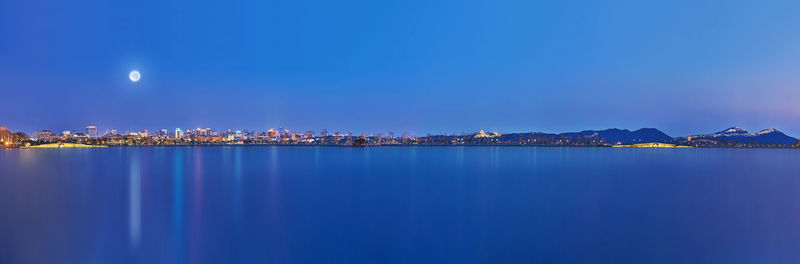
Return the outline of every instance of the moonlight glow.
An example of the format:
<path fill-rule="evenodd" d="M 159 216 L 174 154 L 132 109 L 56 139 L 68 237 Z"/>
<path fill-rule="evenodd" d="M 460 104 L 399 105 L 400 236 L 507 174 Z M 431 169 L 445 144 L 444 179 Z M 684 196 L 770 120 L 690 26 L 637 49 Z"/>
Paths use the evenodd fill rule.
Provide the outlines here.
<path fill-rule="evenodd" d="M 133 71 L 131 71 L 129 75 L 130 80 L 134 82 L 138 82 L 141 76 L 139 72 L 135 70 Z"/>

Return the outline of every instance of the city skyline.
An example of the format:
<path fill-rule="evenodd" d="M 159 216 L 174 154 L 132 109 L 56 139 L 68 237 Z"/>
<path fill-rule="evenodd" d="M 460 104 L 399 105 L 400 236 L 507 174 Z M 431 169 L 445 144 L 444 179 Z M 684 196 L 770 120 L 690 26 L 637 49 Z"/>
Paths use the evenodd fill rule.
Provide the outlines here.
<path fill-rule="evenodd" d="M 15 133 L 14 146 L 71 143 L 85 143 L 91 145 L 159 145 L 260 144 L 315 145 L 353 145 L 356 138 L 364 140 L 357 145 L 418 145 L 538 145 L 603 146 L 636 144 L 669 143 L 674 146 L 717 147 L 800 147 L 799 139 L 788 135 L 775 128 L 762 129 L 752 133 L 744 128 L 736 126 L 712 133 L 696 133 L 679 136 L 671 136 L 655 128 L 642 128 L 634 130 L 612 128 L 601 130 L 587 130 L 568 132 L 521 131 L 513 132 L 484 131 L 453 133 L 439 133 L 413 134 L 406 131 L 401 133 L 387 132 L 363 132 L 357 133 L 347 130 L 299 130 L 281 127 L 262 130 L 242 130 L 227 128 L 218 129 L 206 128 L 143 129 L 119 131 L 115 129 L 106 129 L 104 133 L 100 134 L 96 125 L 87 125 L 83 132 L 76 130 L 53 131 L 49 130 L 40 130 L 30 135 Z"/>
<path fill-rule="evenodd" d="M 793 11 L 800 7 L 796 1 L 731 1 L 723 7 L 711 1 L 673 1 L 661 3 L 631 3 L 627 1 L 608 1 L 603 3 L 507 1 L 488 3 L 477 1 L 448 2 L 410 1 L 383 3 L 361 0 L 330 3 L 315 0 L 295 2 L 244 2 L 234 5 L 172 1 L 141 1 L 132 6 L 47 1 L 41 4 L 17 1 L 0 8 L 0 25 L 0 37 L 0 77 L 6 111 L 0 123 L 14 129 L 31 132 L 44 128 L 68 129 L 82 123 L 128 130 L 141 127 L 235 127 L 250 129 L 281 125 L 306 129 L 349 129 L 353 131 L 406 131 L 417 134 L 487 130 L 504 131 L 579 131 L 584 129 L 657 127 L 675 135 L 714 130 L 733 125 L 756 128 L 778 127 L 790 134 L 800 135 L 800 113 L 795 103 L 800 100 L 800 71 L 795 62 L 800 60 L 800 18 Z"/>
<path fill-rule="evenodd" d="M 372 136 L 380 134 L 401 134 L 413 136 L 440 135 L 472 135 L 478 133 L 488 132 L 511 133 L 571 133 L 601 129 L 616 129 L 625 130 L 648 129 L 661 129 L 659 128 L 644 127 L 638 128 L 612 127 L 606 128 L 591 128 L 569 131 L 549 131 L 539 130 L 515 131 L 496 130 L 486 129 L 479 129 L 475 131 L 447 132 L 424 132 L 420 134 L 413 133 L 409 131 L 356 131 L 349 129 L 330 129 L 325 128 L 317 129 L 300 129 L 281 126 L 251 129 L 202 127 L 174 127 L 121 129 L 111 128 L 99 128 L 93 124 L 90 124 L 81 129 L 40 129 L 30 132 L 26 131 L 12 130 L 14 132 L 23 132 L 33 138 L 36 133 L 47 132 L 55 134 L 85 134 L 89 138 L 98 138 L 103 136 L 116 135 L 126 135 L 130 133 L 138 134 L 152 132 L 167 131 L 171 134 L 175 134 L 192 131 L 204 131 L 204 133 L 217 132 L 242 132 L 249 133 L 253 132 L 262 133 L 266 133 L 269 131 L 279 131 L 307 133 L 317 133 L 321 132 L 333 134 L 338 133 L 357 136 L 362 134 Z M 706 133 L 714 133 L 716 131 L 697 131 L 687 134 L 680 135 L 685 136 L 698 135 Z M 773 131 L 786 132 L 781 129 L 772 127 L 755 130 L 760 132 L 769 131 Z M 727 129 L 740 129 L 746 132 L 747 130 L 741 126 L 731 126 Z"/>

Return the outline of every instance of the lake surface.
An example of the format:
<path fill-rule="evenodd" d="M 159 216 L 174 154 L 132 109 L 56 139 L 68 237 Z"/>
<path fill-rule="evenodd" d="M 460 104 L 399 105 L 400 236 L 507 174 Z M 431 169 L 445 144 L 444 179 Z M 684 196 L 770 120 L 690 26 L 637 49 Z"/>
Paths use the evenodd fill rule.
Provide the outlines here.
<path fill-rule="evenodd" d="M 0 263 L 800 263 L 800 151 L 781 149 L 664 149 L 486 147 L 389 147 L 367 148 L 323 147 L 131 147 L 92 149 L 28 149 L 0 150 Z"/>

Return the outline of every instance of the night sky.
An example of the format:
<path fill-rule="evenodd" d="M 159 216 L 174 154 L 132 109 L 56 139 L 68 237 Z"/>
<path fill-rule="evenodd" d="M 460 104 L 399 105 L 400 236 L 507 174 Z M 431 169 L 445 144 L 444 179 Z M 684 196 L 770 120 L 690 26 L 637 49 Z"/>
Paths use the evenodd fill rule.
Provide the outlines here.
<path fill-rule="evenodd" d="M 382 133 L 408 131 L 415 134 L 487 131 L 513 132 L 534 131 L 554 132 L 590 129 L 657 127 L 672 136 L 718 131 L 736 124 L 752 131 L 774 127 L 794 137 L 800 134 L 800 1 L 527 1 L 412 0 L 388 1 L 361 0 L 353 1 L 290 0 L 278 1 L 45 1 L 0 0 L 0 124 L 19 131 L 79 129 L 94 123 L 100 131 L 206 127 L 264 131 L 279 126 L 299 130 Z M 131 70 L 141 71 L 141 81 L 134 83 L 127 77 Z"/>

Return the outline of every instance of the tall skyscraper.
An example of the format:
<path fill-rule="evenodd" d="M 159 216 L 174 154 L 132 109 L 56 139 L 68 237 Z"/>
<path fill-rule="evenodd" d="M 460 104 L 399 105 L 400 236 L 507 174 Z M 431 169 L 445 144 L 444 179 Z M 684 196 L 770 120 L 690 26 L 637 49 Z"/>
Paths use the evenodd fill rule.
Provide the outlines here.
<path fill-rule="evenodd" d="M 182 130 L 180 128 L 176 128 L 175 131 L 175 138 L 182 138 L 183 134 Z"/>
<path fill-rule="evenodd" d="M 95 126 L 91 125 L 89 125 L 88 127 L 87 125 L 85 132 L 86 130 L 86 135 L 90 138 L 97 138 L 98 136 L 97 128 Z"/>
<path fill-rule="evenodd" d="M 196 131 L 197 131 L 197 135 L 204 136 L 210 136 L 210 128 L 197 128 Z"/>

